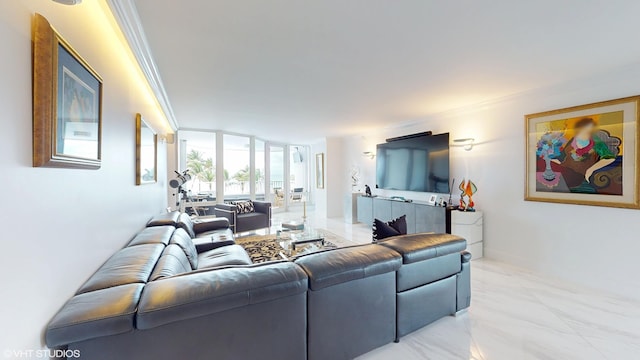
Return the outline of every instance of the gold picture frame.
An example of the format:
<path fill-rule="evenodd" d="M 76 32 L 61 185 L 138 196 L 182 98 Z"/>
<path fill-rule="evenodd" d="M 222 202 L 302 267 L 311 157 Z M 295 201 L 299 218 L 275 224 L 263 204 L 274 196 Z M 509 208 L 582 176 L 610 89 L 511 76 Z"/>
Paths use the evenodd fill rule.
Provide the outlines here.
<path fill-rule="evenodd" d="M 324 153 L 320 153 L 316 154 L 316 187 L 319 189 L 323 189 L 325 188 L 324 175 Z"/>
<path fill-rule="evenodd" d="M 136 185 L 152 184 L 157 182 L 157 155 L 158 141 L 156 133 L 143 118 L 141 114 L 137 113 L 136 116 Z"/>
<path fill-rule="evenodd" d="M 525 120 L 526 151 L 525 200 L 558 203 L 640 209 L 638 186 L 640 174 L 638 159 L 640 152 L 639 130 L 640 126 L 640 95 L 625 98 L 526 115 Z"/>
<path fill-rule="evenodd" d="M 102 78 L 91 67 L 52 27 L 42 15 L 36 14 L 34 18 L 33 33 L 33 167 L 52 167 L 94 169 L 99 169 L 101 165 L 102 109 Z"/>

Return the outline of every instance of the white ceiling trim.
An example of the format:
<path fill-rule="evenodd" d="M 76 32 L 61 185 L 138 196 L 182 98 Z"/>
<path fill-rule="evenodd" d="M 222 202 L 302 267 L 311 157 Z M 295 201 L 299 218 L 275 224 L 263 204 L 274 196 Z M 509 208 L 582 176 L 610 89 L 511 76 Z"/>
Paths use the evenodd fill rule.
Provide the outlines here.
<path fill-rule="evenodd" d="M 161 78 L 150 49 L 135 5 L 132 0 L 106 0 L 138 63 L 150 86 L 171 127 L 174 131 L 178 130 L 179 126 L 177 121 Z"/>

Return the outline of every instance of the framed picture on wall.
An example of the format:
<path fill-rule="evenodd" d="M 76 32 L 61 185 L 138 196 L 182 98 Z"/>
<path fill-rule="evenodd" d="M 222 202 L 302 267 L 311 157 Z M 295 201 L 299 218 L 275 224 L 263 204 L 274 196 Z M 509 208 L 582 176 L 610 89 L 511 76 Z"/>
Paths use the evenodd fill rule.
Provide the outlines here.
<path fill-rule="evenodd" d="M 36 14 L 34 18 L 33 59 L 33 166 L 97 169 L 101 167 L 102 97 L 102 79 L 91 67 L 51 26 L 43 16 Z"/>
<path fill-rule="evenodd" d="M 141 114 L 136 114 L 136 185 L 150 184 L 157 182 L 157 135 L 154 131 L 143 118 Z"/>
<path fill-rule="evenodd" d="M 320 153 L 316 154 L 316 187 L 319 189 L 324 189 L 325 186 L 324 181 L 324 153 Z"/>
<path fill-rule="evenodd" d="M 527 115 L 525 116 L 526 136 L 526 177 L 525 200 L 639 209 L 640 205 L 638 191 L 638 180 L 639 174 L 638 161 L 639 145 L 638 136 L 640 96 L 620 99 Z"/>

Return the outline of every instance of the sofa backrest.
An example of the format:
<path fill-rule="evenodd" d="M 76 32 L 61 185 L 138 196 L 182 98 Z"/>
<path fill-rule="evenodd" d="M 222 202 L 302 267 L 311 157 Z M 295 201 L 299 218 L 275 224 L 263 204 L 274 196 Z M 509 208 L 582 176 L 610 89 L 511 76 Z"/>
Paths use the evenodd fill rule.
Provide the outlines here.
<path fill-rule="evenodd" d="M 148 281 L 155 281 L 159 279 L 180 274 L 183 273 L 192 271 L 191 265 L 183 249 L 178 244 L 171 244 L 166 247 L 158 261 Z"/>
<path fill-rule="evenodd" d="M 173 234 L 170 241 L 170 244 L 175 244 L 179 246 L 184 252 L 190 264 L 192 269 L 198 269 L 198 256 L 196 248 L 192 239 L 183 228 L 177 228 Z"/>
<path fill-rule="evenodd" d="M 178 217 L 178 221 L 176 222 L 176 226 L 177 228 L 181 228 L 187 232 L 191 238 L 195 238 L 196 236 L 195 232 L 194 231 L 194 225 L 190 217 L 190 216 L 185 213 L 181 213 Z"/>
<path fill-rule="evenodd" d="M 126 284 L 138 283 L 143 284 L 147 282 L 165 246 L 164 244 L 145 244 L 136 246 L 126 247 L 120 250 L 113 255 L 91 276 L 77 292 L 79 294 Z"/>
<path fill-rule="evenodd" d="M 129 242 L 127 246 L 132 246 L 146 244 L 162 244 L 167 245 L 169 242 L 172 235 L 175 230 L 175 227 L 171 225 L 160 226 L 148 227 L 144 229 L 139 233 Z"/>

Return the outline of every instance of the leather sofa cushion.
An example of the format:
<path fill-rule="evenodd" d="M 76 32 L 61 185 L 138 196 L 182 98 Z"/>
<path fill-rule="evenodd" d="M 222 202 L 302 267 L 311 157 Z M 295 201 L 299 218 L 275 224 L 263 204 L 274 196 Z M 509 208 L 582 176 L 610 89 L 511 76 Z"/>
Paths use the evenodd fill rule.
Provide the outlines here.
<path fill-rule="evenodd" d="M 158 226 L 150 227 L 146 228 L 139 233 L 131 240 L 127 246 L 131 246 L 145 244 L 162 244 L 167 245 L 175 229 L 176 228 L 172 226 L 167 225 L 163 226 Z"/>
<path fill-rule="evenodd" d="M 184 252 L 190 263 L 192 269 L 198 269 L 198 255 L 194 244 L 191 238 L 184 229 L 178 227 L 175 231 L 170 241 L 170 244 L 176 244 L 180 246 Z"/>
<path fill-rule="evenodd" d="M 204 252 L 198 255 L 198 269 L 217 267 L 231 265 L 251 265 L 252 261 L 246 251 L 239 245 L 229 245 Z"/>
<path fill-rule="evenodd" d="M 155 216 L 147 223 L 147 227 L 158 226 L 164 226 L 168 225 L 172 226 L 176 226 L 180 214 L 177 210 L 172 212 L 159 214 Z"/>
<path fill-rule="evenodd" d="M 352 280 L 359 279 L 390 272 L 397 271 L 402 264 L 402 258 L 398 253 L 390 249 L 371 244 L 337 249 L 303 256 L 297 259 L 295 263 L 303 268 L 309 277 L 309 283 L 311 290 L 318 290 Z"/>
<path fill-rule="evenodd" d="M 456 235 L 444 234 L 428 234 L 420 233 L 418 234 L 413 234 L 393 237 L 377 243 L 377 244 L 394 250 L 402 255 L 404 265 L 433 258 L 449 254 L 462 252 L 466 247 L 466 240 Z"/>
<path fill-rule="evenodd" d="M 451 276 L 460 272 L 462 268 L 461 261 L 461 256 L 458 252 L 449 254 L 421 261 L 405 264 L 398 270 L 396 283 L 397 291 L 401 292 L 434 282 Z"/>
<path fill-rule="evenodd" d="M 180 246 L 176 244 L 171 244 L 166 247 L 156 265 L 148 281 L 154 281 L 166 277 L 172 276 L 191 271 L 191 264 Z"/>
<path fill-rule="evenodd" d="M 146 283 L 153 269 L 165 246 L 161 244 L 147 244 L 123 248 L 113 255 L 93 274 L 77 292 L 79 294 L 126 284 L 139 283 Z"/>
<path fill-rule="evenodd" d="M 93 338 L 113 335 L 128 332 L 134 330 L 134 320 L 137 307 L 144 285 L 139 283 L 118 286 L 77 295 L 70 299 L 49 323 L 45 332 L 45 340 L 48 347 L 53 348 Z"/>
<path fill-rule="evenodd" d="M 268 214 L 257 212 L 252 213 L 238 214 L 236 224 L 236 232 L 241 232 L 253 230 L 263 228 L 269 227 L 269 219 Z"/>
<path fill-rule="evenodd" d="M 136 323 L 138 329 L 148 329 L 174 322 L 208 315 L 244 306 L 261 303 L 306 292 L 308 288 L 306 274 L 297 266 L 290 262 L 284 262 L 267 263 L 244 267 L 237 267 L 195 272 L 163 279 L 147 284 L 138 308 Z M 249 318 L 242 321 L 251 321 Z"/>
<path fill-rule="evenodd" d="M 178 220 L 176 224 L 176 227 L 184 229 L 187 232 L 191 238 L 195 238 L 197 236 L 196 235 L 194 231 L 194 225 L 190 217 L 190 216 L 185 213 L 181 213 L 178 218 Z"/>

